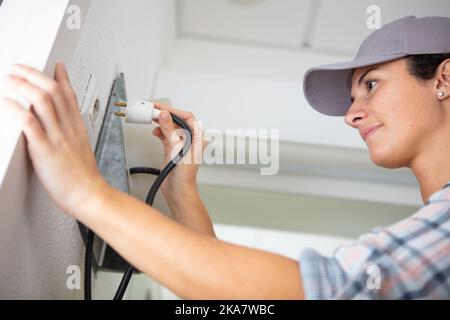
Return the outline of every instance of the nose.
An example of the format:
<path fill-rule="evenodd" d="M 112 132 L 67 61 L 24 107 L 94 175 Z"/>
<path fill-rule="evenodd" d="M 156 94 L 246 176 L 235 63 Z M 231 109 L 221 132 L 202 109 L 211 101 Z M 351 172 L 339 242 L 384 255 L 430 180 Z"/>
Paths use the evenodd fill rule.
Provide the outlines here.
<path fill-rule="evenodd" d="M 366 119 L 368 115 L 365 109 L 366 108 L 363 108 L 361 104 L 356 102 L 356 99 L 351 105 L 345 115 L 345 123 L 350 126 L 356 129 L 358 128 L 358 123 L 362 121 L 360 120 Z"/>

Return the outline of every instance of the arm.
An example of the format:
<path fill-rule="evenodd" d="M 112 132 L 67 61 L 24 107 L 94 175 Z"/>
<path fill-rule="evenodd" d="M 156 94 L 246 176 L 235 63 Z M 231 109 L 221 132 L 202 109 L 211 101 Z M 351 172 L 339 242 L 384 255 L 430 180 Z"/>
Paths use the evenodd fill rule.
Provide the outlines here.
<path fill-rule="evenodd" d="M 304 298 L 298 263 L 294 260 L 278 255 L 223 242 L 211 236 L 197 232 L 177 223 L 146 204 L 109 186 L 100 175 L 80 117 L 76 99 L 63 66 L 58 65 L 55 82 L 35 70 L 22 66 L 15 66 L 6 82 L 7 87 L 33 105 L 33 112 L 25 110 L 13 100 L 4 99 L 0 102 L 3 109 L 22 123 L 29 153 L 35 170 L 41 182 L 54 201 L 66 212 L 89 227 L 112 246 L 115 250 L 136 267 L 184 298 L 257 298 L 261 299 L 280 298 Z"/>
<path fill-rule="evenodd" d="M 136 199 L 107 186 L 103 186 L 80 206 L 72 208 L 69 213 L 88 226 L 133 265 L 184 298 L 195 299 L 297 299 L 303 298 L 298 262 L 279 255 L 227 243 L 205 234 L 199 233 L 177 223 Z"/>
<path fill-rule="evenodd" d="M 201 198 L 196 185 L 184 187 L 178 192 L 171 192 L 164 194 L 172 214 L 173 219 L 179 223 L 191 229 L 206 235 L 216 236 L 213 227 L 211 219 L 207 210 Z"/>
<path fill-rule="evenodd" d="M 161 140 L 164 150 L 164 165 L 168 163 L 179 151 L 181 146 L 180 141 L 186 138 L 184 133 L 180 131 L 178 126 L 174 124 L 168 112 L 176 115 L 180 118 L 185 121 L 190 128 L 192 133 L 192 145 L 182 162 L 175 167 L 162 184 L 161 190 L 169 206 L 174 220 L 191 229 L 209 235 L 215 235 L 210 217 L 207 210 L 202 201 L 198 189 L 196 179 L 204 148 L 207 144 L 203 139 L 203 134 L 200 126 L 192 113 L 176 109 L 158 102 L 154 106 L 162 111 L 160 117 L 156 122 L 161 126 L 154 129 L 153 135 Z"/>

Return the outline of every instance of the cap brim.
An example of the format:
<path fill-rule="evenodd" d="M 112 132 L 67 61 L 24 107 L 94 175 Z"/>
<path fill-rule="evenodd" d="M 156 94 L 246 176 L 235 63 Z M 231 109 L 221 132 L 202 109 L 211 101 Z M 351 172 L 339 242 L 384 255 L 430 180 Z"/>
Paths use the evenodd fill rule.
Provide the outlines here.
<path fill-rule="evenodd" d="M 370 57 L 362 59 L 357 59 L 346 62 L 325 65 L 309 69 L 304 76 L 303 86 L 304 94 L 308 103 L 316 110 L 326 115 L 335 116 L 344 116 L 351 104 L 351 96 L 350 89 L 347 84 L 347 79 L 350 71 L 354 69 L 367 66 L 390 61 L 404 57 L 408 54 L 400 53 L 396 54 Z"/>

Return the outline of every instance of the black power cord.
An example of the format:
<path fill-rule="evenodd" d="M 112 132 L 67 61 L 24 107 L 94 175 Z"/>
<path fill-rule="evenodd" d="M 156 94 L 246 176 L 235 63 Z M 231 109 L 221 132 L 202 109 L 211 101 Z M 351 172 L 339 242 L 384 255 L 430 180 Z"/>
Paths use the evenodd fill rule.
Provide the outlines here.
<path fill-rule="evenodd" d="M 186 123 L 181 119 L 175 115 L 171 114 L 173 121 L 183 129 L 185 133 L 185 141 L 183 147 L 174 159 L 170 160 L 168 164 L 161 170 L 153 168 L 143 167 L 135 167 L 130 169 L 130 174 L 136 174 L 140 173 L 157 175 L 156 179 L 153 183 L 146 197 L 146 203 L 152 207 L 157 192 L 166 177 L 182 159 L 190 149 L 192 142 L 192 132 Z M 91 300 L 91 275 L 94 234 L 92 230 L 88 229 L 88 233 L 86 246 L 85 265 L 85 276 L 84 280 L 85 300 Z M 124 274 L 114 297 L 114 300 L 122 300 L 135 269 L 131 264 L 127 264 L 126 270 Z"/>
<path fill-rule="evenodd" d="M 93 251 L 94 233 L 89 228 L 87 231 L 86 247 L 85 256 L 85 264 L 84 285 L 84 299 L 87 300 L 91 300 L 91 275 L 92 261 Z"/>
<path fill-rule="evenodd" d="M 130 173 L 131 175 L 136 174 L 146 174 L 159 175 L 161 171 L 158 169 L 147 167 L 132 167 L 134 168 L 130 168 Z"/>

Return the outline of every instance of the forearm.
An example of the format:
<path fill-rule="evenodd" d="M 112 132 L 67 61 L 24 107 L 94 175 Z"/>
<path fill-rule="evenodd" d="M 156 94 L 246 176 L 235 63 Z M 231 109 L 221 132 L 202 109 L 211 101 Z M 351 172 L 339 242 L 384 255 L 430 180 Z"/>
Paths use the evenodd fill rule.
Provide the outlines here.
<path fill-rule="evenodd" d="M 136 267 L 184 298 L 253 299 L 303 298 L 303 294 L 298 265 L 296 261 L 278 255 L 226 243 L 215 238 L 191 230 L 177 223 L 138 200 L 111 188 L 106 188 L 98 197 L 94 197 L 70 213 L 85 224 L 107 242 L 128 261 Z"/>
<path fill-rule="evenodd" d="M 215 236 L 215 234 L 210 216 L 201 198 L 196 186 L 190 186 L 183 189 L 181 192 L 164 194 L 172 214 L 173 219 L 179 223 L 191 229 L 207 235 Z"/>

